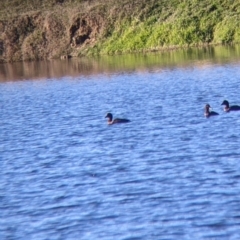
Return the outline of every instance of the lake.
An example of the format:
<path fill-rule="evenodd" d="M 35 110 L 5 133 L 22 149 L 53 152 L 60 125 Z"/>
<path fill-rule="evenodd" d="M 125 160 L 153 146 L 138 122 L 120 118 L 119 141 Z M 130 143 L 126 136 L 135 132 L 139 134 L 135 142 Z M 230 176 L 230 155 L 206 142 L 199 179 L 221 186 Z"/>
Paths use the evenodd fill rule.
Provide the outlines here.
<path fill-rule="evenodd" d="M 158 53 L 112 56 L 91 59 L 87 58 L 58 61 L 29 62 L 0 65 L 0 159 L 1 167 L 0 190 L 0 239 L 5 240 L 55 240 L 97 240 L 134 240 L 219 239 L 240 239 L 240 111 L 225 113 L 221 104 L 225 98 L 232 104 L 240 104 L 240 46 L 219 47 L 199 49 L 188 49 Z M 108 111 L 115 117 L 129 118 L 131 123 L 108 125 L 105 116 Z M 220 115 L 208 118 L 204 118 L 204 107 L 207 102 Z"/>

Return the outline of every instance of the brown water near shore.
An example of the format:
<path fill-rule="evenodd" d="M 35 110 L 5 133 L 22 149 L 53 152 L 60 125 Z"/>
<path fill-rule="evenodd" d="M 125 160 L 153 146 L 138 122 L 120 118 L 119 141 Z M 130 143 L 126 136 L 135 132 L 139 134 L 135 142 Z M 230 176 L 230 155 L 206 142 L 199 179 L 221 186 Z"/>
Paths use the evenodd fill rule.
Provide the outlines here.
<path fill-rule="evenodd" d="M 202 67 L 207 65 L 207 63 L 213 63 L 218 64 L 231 62 L 240 60 L 240 45 L 236 45 L 232 46 L 221 46 L 201 48 L 180 49 L 171 51 L 162 52 L 148 53 L 108 56 L 104 56 L 92 58 L 82 57 L 84 58 L 75 58 L 63 60 L 34 61 L 32 62 L 20 62 L 0 64 L 0 82 L 21 80 L 40 79 L 60 78 L 66 76 L 74 77 L 82 75 L 85 76 L 106 73 L 111 73 L 125 71 L 149 71 L 149 69 L 160 68 L 168 68 L 190 66 L 195 66 Z"/>

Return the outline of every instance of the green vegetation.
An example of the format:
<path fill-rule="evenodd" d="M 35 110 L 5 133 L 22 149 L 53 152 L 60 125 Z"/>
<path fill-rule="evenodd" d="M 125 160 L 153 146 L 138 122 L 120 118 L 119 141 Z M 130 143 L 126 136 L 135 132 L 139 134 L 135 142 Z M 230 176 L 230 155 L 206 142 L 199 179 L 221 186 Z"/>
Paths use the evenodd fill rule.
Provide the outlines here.
<path fill-rule="evenodd" d="M 59 57 L 64 54 L 74 56 L 106 54 L 113 54 L 162 50 L 182 47 L 201 46 L 208 44 L 232 44 L 240 42 L 240 0 L 134 0 L 130 1 L 96 0 L 5 0 L 0 2 L 0 60 L 23 59 L 33 59 L 55 57 Z"/>
<path fill-rule="evenodd" d="M 114 28 L 109 36 L 96 47 L 98 52 L 112 54 L 120 52 L 128 52 L 163 49 L 177 47 L 199 46 L 207 44 L 219 44 L 240 43 L 240 1 L 205 0 L 201 1 L 192 0 L 178 1 L 174 1 L 151 1 L 142 10 L 138 9 L 138 13 L 133 14 L 131 18 L 126 18 L 120 23 L 120 27 Z"/>

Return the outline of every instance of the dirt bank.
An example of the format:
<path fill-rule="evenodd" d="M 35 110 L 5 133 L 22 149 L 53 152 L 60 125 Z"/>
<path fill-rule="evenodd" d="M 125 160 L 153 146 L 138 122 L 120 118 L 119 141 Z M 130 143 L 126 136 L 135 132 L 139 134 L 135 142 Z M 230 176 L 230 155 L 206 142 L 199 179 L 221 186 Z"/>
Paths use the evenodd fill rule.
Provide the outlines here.
<path fill-rule="evenodd" d="M 104 12 L 100 12 L 96 10 L 90 10 L 87 12 L 79 12 L 67 9 L 59 8 L 59 10 L 51 12 L 45 11 L 35 11 L 15 16 L 9 19 L 0 20 L 0 61 L 4 62 L 26 60 L 32 60 L 58 58 L 66 58 L 80 55 L 83 50 L 94 45 L 104 32 L 107 22 L 106 17 Z"/>
<path fill-rule="evenodd" d="M 39 1 L 17 0 L 0 1 L 0 62 L 60 58 L 65 59 L 76 56 L 106 54 L 113 54 L 171 49 L 182 47 L 201 46 L 212 44 L 234 44 L 240 42 L 240 5 L 239 0 L 226 1 L 218 0 L 208 0 L 198 1 L 188 0 L 184 1 L 178 0 L 124 0 L 120 1 L 106 0 L 43 0 Z"/>

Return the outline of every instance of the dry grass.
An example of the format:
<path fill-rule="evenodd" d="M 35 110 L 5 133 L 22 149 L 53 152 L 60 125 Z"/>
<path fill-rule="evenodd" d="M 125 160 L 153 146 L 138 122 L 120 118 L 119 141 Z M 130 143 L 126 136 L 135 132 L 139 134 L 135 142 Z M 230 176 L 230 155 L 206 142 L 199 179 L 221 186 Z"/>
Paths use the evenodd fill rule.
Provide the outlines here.
<path fill-rule="evenodd" d="M 0 61 L 34 60 L 35 59 L 58 58 L 62 56 L 76 56 L 102 54 L 114 54 L 128 52 L 150 51 L 162 49 L 170 49 L 178 47 L 197 46 L 208 44 L 235 43 L 240 42 L 240 5 L 239 0 L 205 0 L 201 1 L 193 0 L 131 0 L 114 1 L 110 0 L 40 0 L 36 1 L 30 0 L 2 0 L 0 4 Z"/>

